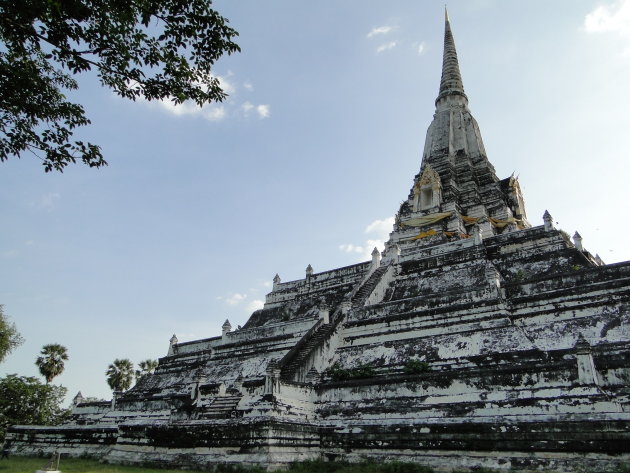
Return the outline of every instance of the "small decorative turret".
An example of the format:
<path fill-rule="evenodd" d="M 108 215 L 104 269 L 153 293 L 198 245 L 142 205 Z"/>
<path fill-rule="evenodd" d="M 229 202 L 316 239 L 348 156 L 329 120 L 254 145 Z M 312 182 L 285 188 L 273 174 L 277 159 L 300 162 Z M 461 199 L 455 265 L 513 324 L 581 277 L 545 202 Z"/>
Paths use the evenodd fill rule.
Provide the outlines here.
<path fill-rule="evenodd" d="M 574 346 L 578 370 L 578 379 L 580 384 L 585 385 L 595 385 L 599 384 L 598 374 L 594 364 L 591 346 L 582 334 L 580 332 Z"/>
<path fill-rule="evenodd" d="M 194 383 L 191 389 L 191 399 L 194 404 L 199 407 L 202 403 L 201 388 L 200 390 L 201 385 L 205 383 L 205 376 L 203 371 L 201 367 L 196 370 L 194 379 Z"/>
<path fill-rule="evenodd" d="M 319 317 L 322 321 L 323 324 L 328 324 L 330 321 L 329 314 L 330 316 L 330 310 L 328 306 L 324 305 L 321 305 L 319 309 Z"/>
<path fill-rule="evenodd" d="M 195 375 L 195 382 L 200 383 L 206 382 L 205 381 L 205 375 L 203 369 L 200 367 L 196 370 Z"/>
<path fill-rule="evenodd" d="M 580 333 L 577 338 L 576 342 L 574 346 L 576 353 L 581 354 L 586 354 L 591 353 L 591 346 L 583 335 L 584 334 Z"/>
<path fill-rule="evenodd" d="M 73 406 L 77 406 L 78 405 L 85 400 L 84 399 L 84 398 L 80 390 L 75 396 L 72 401 Z"/>
<path fill-rule="evenodd" d="M 311 280 L 313 273 L 313 269 L 311 265 L 309 264 L 306 269 L 305 282 L 305 287 L 307 291 L 310 291 L 311 285 Z"/>
<path fill-rule="evenodd" d="M 316 367 L 313 367 L 307 372 L 305 380 L 307 384 L 315 384 L 320 380 L 320 376 L 319 372 L 314 368 Z"/>
<path fill-rule="evenodd" d="M 352 302 L 349 300 L 343 300 L 341 304 L 341 308 L 342 314 L 346 315 L 349 312 L 352 307 Z"/>
<path fill-rule="evenodd" d="M 553 219 L 552 217 L 546 209 L 543 218 L 544 224 L 544 228 L 546 231 L 550 231 L 554 229 L 553 223 Z"/>
<path fill-rule="evenodd" d="M 273 285 L 272 290 L 276 290 L 281 281 L 281 279 L 279 275 L 277 273 L 273 279 Z"/>
<path fill-rule="evenodd" d="M 176 345 L 178 342 L 178 340 L 175 334 L 173 334 L 173 335 L 170 339 L 169 343 L 170 343 L 168 352 L 167 356 L 170 356 L 175 354 L 176 350 Z"/>
<path fill-rule="evenodd" d="M 276 360 L 271 360 L 267 366 L 266 370 L 265 379 L 264 394 L 268 395 L 271 394 L 278 393 L 280 388 L 280 374 L 281 370 L 277 365 Z"/>
<path fill-rule="evenodd" d="M 111 409 L 115 409 L 117 405 L 118 399 L 122 396 L 123 392 L 123 391 L 118 390 L 114 390 L 112 394 L 111 407 Z"/>
<path fill-rule="evenodd" d="M 226 320 L 222 326 L 222 335 L 224 336 L 231 331 L 232 326 L 231 325 L 228 319 L 226 319 Z"/>
<path fill-rule="evenodd" d="M 474 242 L 477 246 L 483 243 L 483 231 L 479 225 L 475 224 L 473 228 L 473 232 Z"/>
<path fill-rule="evenodd" d="M 379 250 L 375 247 L 374 248 L 371 254 L 372 258 L 372 265 L 374 269 L 378 268 L 380 264 L 380 259 L 381 259 Z"/>
<path fill-rule="evenodd" d="M 493 294 L 500 297 L 501 291 L 500 292 L 501 285 L 501 277 L 499 272 L 494 265 L 488 262 L 485 269 L 485 274 L 486 280 Z"/>
<path fill-rule="evenodd" d="M 584 251 L 583 249 L 582 242 L 582 238 L 580 234 L 576 231 L 574 235 L 573 234 L 573 239 L 576 249 L 578 249 L 580 251 Z"/>
<path fill-rule="evenodd" d="M 399 258 L 401 253 L 401 249 L 399 245 L 390 241 L 386 242 L 382 261 L 380 262 L 384 264 L 389 263 L 398 264 Z"/>

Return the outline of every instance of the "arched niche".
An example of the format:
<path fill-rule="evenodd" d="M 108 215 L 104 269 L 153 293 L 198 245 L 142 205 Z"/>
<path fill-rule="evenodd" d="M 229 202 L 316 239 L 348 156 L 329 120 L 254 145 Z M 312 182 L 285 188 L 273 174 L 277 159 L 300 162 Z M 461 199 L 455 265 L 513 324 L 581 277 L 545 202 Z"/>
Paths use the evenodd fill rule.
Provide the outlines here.
<path fill-rule="evenodd" d="M 439 175 L 430 165 L 426 165 L 426 166 L 420 177 L 416 182 L 414 186 L 414 198 L 413 207 L 414 211 L 427 210 L 439 206 L 441 202 L 441 181 Z"/>

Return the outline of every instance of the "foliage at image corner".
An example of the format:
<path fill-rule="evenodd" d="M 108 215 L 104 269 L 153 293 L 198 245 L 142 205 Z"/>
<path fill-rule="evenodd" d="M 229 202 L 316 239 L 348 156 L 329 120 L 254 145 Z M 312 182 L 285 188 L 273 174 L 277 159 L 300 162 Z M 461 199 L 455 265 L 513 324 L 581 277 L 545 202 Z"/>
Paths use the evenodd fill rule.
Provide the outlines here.
<path fill-rule="evenodd" d="M 214 63 L 223 55 L 241 51 L 233 40 L 238 34 L 218 12 L 211 8 L 212 0 L 142 0 L 122 1 L 100 0 L 2 0 L 0 4 L 0 161 L 29 154 L 41 159 L 45 171 L 63 171 L 68 164 L 80 161 L 93 168 L 107 165 L 99 146 L 72 138 L 75 129 L 90 124 L 83 107 L 67 100 L 67 93 L 80 87 L 74 76 L 94 70 L 101 84 L 126 99 L 170 100 L 176 104 L 189 100 L 199 105 L 224 100 L 227 95 L 216 76 L 211 73 Z"/>
<path fill-rule="evenodd" d="M 7 428 L 11 425 L 56 425 L 62 423 L 69 415 L 70 411 L 61 406 L 67 392 L 66 387 L 43 383 L 35 377 L 19 376 L 15 374 L 11 374 L 0 379 L 0 441 L 4 440 Z"/>
<path fill-rule="evenodd" d="M 0 363 L 16 348 L 22 344 L 24 340 L 19 333 L 15 325 L 4 312 L 4 306 L 0 303 Z"/>

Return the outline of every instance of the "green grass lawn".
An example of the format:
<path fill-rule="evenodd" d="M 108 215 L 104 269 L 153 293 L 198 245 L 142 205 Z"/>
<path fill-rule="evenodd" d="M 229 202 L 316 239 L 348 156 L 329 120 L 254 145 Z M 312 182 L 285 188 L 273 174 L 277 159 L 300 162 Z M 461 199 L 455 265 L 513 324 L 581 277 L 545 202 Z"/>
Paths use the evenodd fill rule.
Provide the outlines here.
<path fill-rule="evenodd" d="M 408 463 L 380 463 L 372 462 L 353 464 L 338 462 L 310 461 L 291 465 L 285 473 L 432 473 L 432 469 L 418 464 Z M 122 466 L 102 464 L 95 460 L 88 459 L 66 458 L 62 457 L 59 468 L 62 473 L 182 473 L 182 470 L 162 469 L 147 467 Z M 46 458 L 19 457 L 13 456 L 9 459 L 0 460 L 0 473 L 33 473 L 47 464 Z M 260 467 L 248 468 L 237 465 L 219 465 L 216 471 L 218 473 L 262 473 L 266 471 Z M 188 473 L 202 473 L 197 470 L 184 470 Z M 475 473 L 487 473 L 483 471 Z"/>
<path fill-rule="evenodd" d="M 62 456 L 59 468 L 62 473 L 153 473 L 157 472 L 162 473 L 182 473 L 182 470 L 168 470 L 152 468 L 121 466 L 102 464 L 96 460 L 86 459 L 64 458 Z M 36 470 L 41 469 L 49 462 L 44 458 L 20 457 L 13 456 L 8 459 L 4 459 L 0 460 L 0 473 L 34 473 Z M 187 470 L 187 473 L 201 473 L 198 471 Z"/>
<path fill-rule="evenodd" d="M 291 465 L 287 470 L 280 470 L 289 473 L 434 473 L 431 468 L 415 463 L 385 462 L 367 462 L 355 464 L 340 462 L 308 461 Z M 121 466 L 102 464 L 96 460 L 86 459 L 62 458 L 59 466 L 61 473 L 181 473 L 183 470 L 165 469 L 146 467 Z M 33 473 L 47 464 L 47 459 L 43 458 L 21 457 L 14 456 L 9 459 L 0 460 L 0 473 Z M 236 465 L 219 465 L 216 471 L 218 473 L 262 473 L 266 471 L 261 468 L 246 468 Z M 451 473 L 499 473 L 498 471 L 484 468 L 480 468 L 470 471 L 460 471 Z M 619 468 L 612 470 L 607 473 L 630 473 L 630 465 L 627 464 Z M 199 470 L 185 470 L 186 473 L 204 473 Z"/>

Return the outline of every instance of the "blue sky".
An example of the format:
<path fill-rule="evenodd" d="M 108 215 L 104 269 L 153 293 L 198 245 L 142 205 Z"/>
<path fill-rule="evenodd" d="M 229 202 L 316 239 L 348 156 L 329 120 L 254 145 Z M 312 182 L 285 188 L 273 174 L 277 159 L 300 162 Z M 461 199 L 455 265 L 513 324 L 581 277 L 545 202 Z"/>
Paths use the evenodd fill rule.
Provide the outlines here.
<path fill-rule="evenodd" d="M 45 343 L 61 343 L 70 350 L 65 372 L 54 381 L 85 395 L 110 398 L 104 372 L 115 358 L 145 359 L 165 356 L 172 333 L 182 341 L 219 335 L 224 319 L 243 326 L 252 310 L 260 306 L 276 272 L 286 281 L 303 277 L 309 262 L 316 272 L 358 262 L 386 238 L 395 211 L 408 192 L 419 166 L 426 129 L 432 118 L 440 77 L 443 32 L 443 2 L 425 0 L 385 2 L 350 0 L 334 2 L 223 0 L 214 3 L 240 33 L 242 53 L 221 59 L 215 68 L 231 97 L 224 103 L 199 110 L 194 107 L 174 108 L 168 104 L 123 101 L 85 76 L 75 99 L 84 104 L 93 124 L 81 131 L 81 137 L 101 145 L 110 166 L 97 171 L 77 164 L 62 174 L 44 174 L 41 164 L 29 156 L 0 164 L 0 200 L 4 226 L 0 238 L 0 301 L 27 341 L 0 365 L 0 374 L 36 375 L 35 359 Z M 630 130 L 630 1 L 542 0 L 452 0 L 449 11 L 470 108 L 479 123 L 488 155 L 500 178 L 519 173 L 530 223 L 540 225 L 545 208 L 568 233 L 581 232 L 585 247 L 609 263 L 630 260 L 628 211 Z"/>

